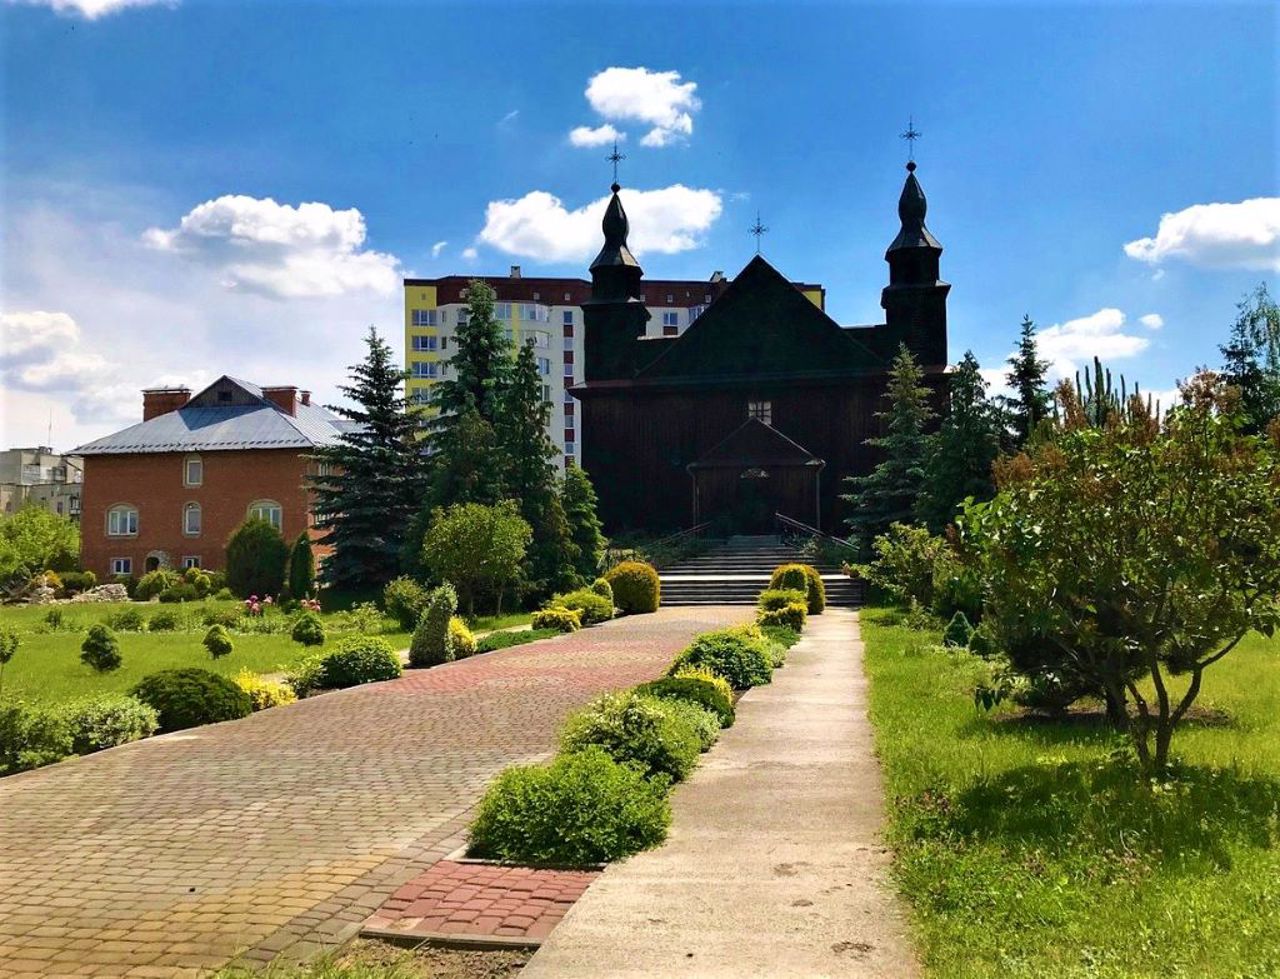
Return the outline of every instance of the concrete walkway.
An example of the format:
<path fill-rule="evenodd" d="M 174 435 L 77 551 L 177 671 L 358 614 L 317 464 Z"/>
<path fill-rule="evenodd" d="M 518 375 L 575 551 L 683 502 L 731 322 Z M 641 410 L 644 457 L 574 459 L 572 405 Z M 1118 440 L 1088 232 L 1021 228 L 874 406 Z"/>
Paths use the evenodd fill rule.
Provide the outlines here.
<path fill-rule="evenodd" d="M 522 973 L 522 979 L 613 976 L 806 976 L 910 977 L 918 974 L 901 911 L 886 882 L 889 857 L 881 841 L 883 792 L 866 711 L 866 687 L 856 612 L 832 608 L 813 619 L 772 685 L 750 691 L 739 704 L 737 720 L 689 781 L 674 793 L 674 826 L 667 845 L 609 868 L 577 903 Z"/>
<path fill-rule="evenodd" d="M 159 977 L 206 974 L 237 955 L 261 962 L 280 954 L 303 958 L 343 941 L 400 886 L 461 845 L 470 810 L 492 777 L 505 765 L 547 756 L 565 713 L 603 692 L 657 677 L 696 633 L 744 620 L 749 609 L 672 608 L 406 675 L 398 680 L 331 693 L 241 720 L 174 733 L 0 780 L 0 976 L 121 975 Z"/>

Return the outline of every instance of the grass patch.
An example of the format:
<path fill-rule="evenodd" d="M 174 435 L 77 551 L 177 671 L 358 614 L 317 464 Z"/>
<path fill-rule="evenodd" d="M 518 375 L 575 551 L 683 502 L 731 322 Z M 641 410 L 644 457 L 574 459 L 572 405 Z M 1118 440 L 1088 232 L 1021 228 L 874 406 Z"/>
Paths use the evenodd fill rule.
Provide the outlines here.
<path fill-rule="evenodd" d="M 232 630 L 233 652 L 214 661 L 201 643 L 208 628 L 200 624 L 200 615 L 208 608 L 232 608 L 238 603 L 209 601 L 182 606 L 186 627 L 177 631 L 153 633 L 118 632 L 117 636 L 124 660 L 120 670 L 98 675 L 80 661 L 80 647 L 88 627 L 125 608 L 139 609 L 146 620 L 161 611 L 179 609 L 176 605 L 129 603 L 92 603 L 59 605 L 64 625 L 57 631 L 50 631 L 43 621 L 51 606 L 0 607 L 0 624 L 16 630 L 20 636 L 20 649 L 4 670 L 3 697 L 52 706 L 103 693 L 123 693 L 147 675 L 166 668 L 197 667 L 231 678 L 242 669 L 264 674 L 283 671 L 304 657 L 334 648 L 352 633 L 340 615 L 322 614 L 327 636 L 324 646 L 306 647 L 292 640 L 287 632 L 274 634 L 243 634 Z M 408 645 L 407 633 L 390 632 L 382 634 L 397 650 Z M 391 619 L 384 624 L 392 629 Z"/>
<path fill-rule="evenodd" d="M 1201 703 L 1210 709 L 1205 722 L 1186 725 L 1174 736 L 1177 776 L 1155 784 L 1140 781 L 1123 741 L 1106 727 L 1072 720 L 1030 722 L 1010 706 L 985 715 L 976 712 L 970 695 L 977 670 L 971 657 L 936 648 L 941 635 L 912 631 L 888 610 L 868 609 L 861 614 L 871 688 L 870 712 L 885 773 L 897 884 L 913 906 L 918 943 L 930 974 L 948 977 L 1260 977 L 1280 974 L 1280 714 L 1280 641 L 1253 636 L 1207 673 Z"/>

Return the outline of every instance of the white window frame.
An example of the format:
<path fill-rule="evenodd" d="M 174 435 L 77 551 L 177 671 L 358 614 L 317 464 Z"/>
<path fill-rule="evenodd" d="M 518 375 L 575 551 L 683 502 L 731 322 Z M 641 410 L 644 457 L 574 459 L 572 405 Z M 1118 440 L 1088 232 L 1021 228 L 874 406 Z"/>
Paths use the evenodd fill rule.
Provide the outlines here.
<path fill-rule="evenodd" d="M 203 485 L 203 463 L 202 458 L 198 455 L 189 455 L 184 458 L 183 471 L 184 486 L 189 487 L 198 487 Z M 192 478 L 192 471 L 193 465 L 197 470 L 197 475 L 195 479 Z"/>
<path fill-rule="evenodd" d="M 412 337 L 412 350 L 416 352 L 433 352 L 437 350 L 439 345 L 439 338 L 433 334 L 429 336 L 416 336 Z"/>
<path fill-rule="evenodd" d="M 574 375 L 574 363 L 565 363 L 563 366 L 563 376 L 571 380 Z"/>
<path fill-rule="evenodd" d="M 574 310 L 562 310 L 562 325 L 566 325 L 571 326 L 575 325 L 574 316 Z"/>
<path fill-rule="evenodd" d="M 246 511 L 248 519 L 263 519 L 270 523 L 278 530 L 282 530 L 283 524 L 283 508 L 277 501 L 266 499 L 252 501 Z"/>
<path fill-rule="evenodd" d="M 411 370 L 413 377 L 418 379 L 435 378 L 439 376 L 439 364 L 435 361 L 413 361 Z"/>
<path fill-rule="evenodd" d="M 431 327 L 437 326 L 439 317 L 437 309 L 413 309 L 411 318 L 412 326 L 416 328 Z"/>
<path fill-rule="evenodd" d="M 182 531 L 184 536 L 191 537 L 198 537 L 202 532 L 203 517 L 202 508 L 199 503 L 193 501 L 184 504 L 182 515 Z M 195 530 L 191 525 L 191 517 L 194 513 L 195 517 Z"/>
<path fill-rule="evenodd" d="M 550 376 L 551 372 L 551 363 L 549 358 L 539 357 L 536 359 L 539 372 L 541 376 Z"/>
<path fill-rule="evenodd" d="M 202 567 L 201 556 L 197 555 L 184 555 L 182 558 L 182 567 L 185 569 L 196 568 L 198 569 Z"/>
<path fill-rule="evenodd" d="M 140 519 L 137 507 L 130 504 L 116 504 L 108 509 L 106 517 L 106 536 L 111 537 L 137 537 Z M 123 521 L 123 530 L 120 525 Z"/>
<path fill-rule="evenodd" d="M 128 575 L 132 574 L 132 559 L 129 557 L 115 557 L 110 559 L 111 573 L 114 575 Z"/>
<path fill-rule="evenodd" d="M 677 311 L 664 311 L 662 315 L 662 325 L 665 327 L 679 327 L 679 315 Z"/>

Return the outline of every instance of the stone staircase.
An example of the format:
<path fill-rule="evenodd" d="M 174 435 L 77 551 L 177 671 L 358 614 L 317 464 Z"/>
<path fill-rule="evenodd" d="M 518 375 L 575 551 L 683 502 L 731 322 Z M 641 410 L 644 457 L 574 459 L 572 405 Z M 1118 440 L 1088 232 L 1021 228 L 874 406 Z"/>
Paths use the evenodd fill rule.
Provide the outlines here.
<path fill-rule="evenodd" d="M 662 603 L 666 605 L 754 605 L 760 591 L 767 587 L 772 572 L 780 563 L 806 562 L 799 549 L 783 542 L 776 535 L 761 536 L 736 536 L 715 545 L 707 552 L 680 562 L 660 571 Z M 819 565 L 818 569 L 826 587 L 828 605 L 856 607 L 862 604 L 862 583 L 842 574 L 839 566 Z"/>

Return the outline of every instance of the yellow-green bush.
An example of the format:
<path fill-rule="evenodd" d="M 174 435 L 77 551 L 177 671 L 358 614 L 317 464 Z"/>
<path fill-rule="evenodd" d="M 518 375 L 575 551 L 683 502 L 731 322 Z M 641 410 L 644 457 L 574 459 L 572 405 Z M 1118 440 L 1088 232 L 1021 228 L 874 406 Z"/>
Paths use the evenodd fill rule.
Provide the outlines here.
<path fill-rule="evenodd" d="M 773 571 L 769 588 L 776 590 L 795 590 L 805 592 L 808 614 L 820 614 L 824 611 L 826 599 L 825 586 L 817 570 L 810 565 L 798 563 L 780 565 Z"/>
<path fill-rule="evenodd" d="M 614 605 L 626 614 L 655 612 L 660 606 L 660 579 L 657 571 L 652 565 L 639 561 L 624 561 L 608 571 L 605 576 L 612 590 Z"/>
<path fill-rule="evenodd" d="M 796 601 L 774 608 L 761 608 L 757 614 L 757 623 L 762 626 L 783 626 L 798 632 L 802 631 L 806 622 L 807 610 L 806 605 L 800 601 Z"/>
<path fill-rule="evenodd" d="M 474 655 L 477 651 L 477 640 L 462 618 L 453 615 L 448 622 L 448 641 L 452 654 L 452 659 L 461 659 Z"/>
<path fill-rule="evenodd" d="M 578 631 L 581 627 L 581 619 L 579 613 L 571 609 L 559 608 L 546 608 L 534 613 L 531 619 L 531 628 L 535 630 L 552 629 L 562 633 Z"/>
<path fill-rule="evenodd" d="M 254 712 L 295 702 L 298 698 L 293 689 L 286 683 L 270 680 L 251 671 L 243 670 L 235 675 L 234 682 L 249 696 Z"/>

